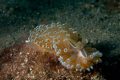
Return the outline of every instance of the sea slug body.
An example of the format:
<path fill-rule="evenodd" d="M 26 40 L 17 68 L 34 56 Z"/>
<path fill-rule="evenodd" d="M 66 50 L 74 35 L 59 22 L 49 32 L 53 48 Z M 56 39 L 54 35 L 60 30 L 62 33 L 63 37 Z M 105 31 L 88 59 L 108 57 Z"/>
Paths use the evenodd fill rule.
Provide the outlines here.
<path fill-rule="evenodd" d="M 58 59 L 62 65 L 66 67 L 68 69 L 72 69 L 72 68 L 76 70 L 77 71 L 87 70 L 90 71 L 90 69 L 93 69 L 93 65 L 97 63 L 103 61 L 99 58 L 102 57 L 102 53 L 101 53 L 94 48 L 91 48 L 91 47 L 87 45 L 87 41 L 85 36 L 83 32 L 82 39 L 80 36 L 77 31 L 77 30 L 70 28 L 66 27 L 66 25 L 65 24 L 55 23 L 51 23 L 53 24 L 45 25 L 40 25 L 35 28 L 34 29 L 34 30 L 30 32 L 30 35 L 26 41 L 26 45 L 31 48 L 33 48 L 39 50 L 43 52 L 47 52 L 52 53 L 59 57 Z"/>

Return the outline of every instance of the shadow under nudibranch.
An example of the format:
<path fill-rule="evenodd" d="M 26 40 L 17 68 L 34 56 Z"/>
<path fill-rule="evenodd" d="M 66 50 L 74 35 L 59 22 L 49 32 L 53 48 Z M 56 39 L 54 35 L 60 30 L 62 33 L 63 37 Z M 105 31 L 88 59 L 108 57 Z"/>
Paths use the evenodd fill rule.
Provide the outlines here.
<path fill-rule="evenodd" d="M 118 46 L 119 45 L 115 43 L 110 41 L 104 41 L 106 42 L 102 42 L 95 45 L 93 46 L 95 47 L 101 52 L 103 53 L 103 57 L 102 58 L 101 57 L 102 61 L 101 65 L 97 64 L 101 67 L 101 72 L 100 73 L 105 79 L 110 80 L 116 79 L 120 79 L 119 75 L 120 73 L 120 64 L 119 66 L 120 62 L 120 56 L 119 52 L 116 51 L 115 53 L 115 50 Z M 114 51 L 113 53 L 111 52 Z"/>

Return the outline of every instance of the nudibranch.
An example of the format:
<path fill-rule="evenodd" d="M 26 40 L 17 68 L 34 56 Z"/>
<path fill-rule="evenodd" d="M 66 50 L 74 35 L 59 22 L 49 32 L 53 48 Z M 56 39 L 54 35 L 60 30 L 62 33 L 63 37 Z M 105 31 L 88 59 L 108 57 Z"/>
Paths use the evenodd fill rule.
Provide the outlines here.
<path fill-rule="evenodd" d="M 55 54 L 57 57 L 58 55 L 58 59 L 62 65 L 66 67 L 68 69 L 72 69 L 72 68 L 76 70 L 77 71 L 83 71 L 87 70 L 90 71 L 90 69 L 93 69 L 93 65 L 103 61 L 99 58 L 102 57 L 102 53 L 96 50 L 96 49 L 89 46 L 87 44 L 88 41 L 87 40 L 84 33 L 83 32 L 82 39 L 80 36 L 77 30 L 74 30 L 76 29 L 66 27 L 66 25 L 65 24 L 55 23 L 51 23 L 53 24 L 44 25 L 40 25 L 35 27 L 33 31 L 30 32 L 30 35 L 26 41 L 26 45 L 31 48 L 33 48 L 39 50 L 43 52 L 47 52 Z"/>

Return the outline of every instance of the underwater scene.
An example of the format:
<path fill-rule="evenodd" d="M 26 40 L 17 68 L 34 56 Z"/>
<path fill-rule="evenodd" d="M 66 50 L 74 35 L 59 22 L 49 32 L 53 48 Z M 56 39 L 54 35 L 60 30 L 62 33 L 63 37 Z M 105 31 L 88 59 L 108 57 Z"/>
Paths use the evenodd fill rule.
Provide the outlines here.
<path fill-rule="evenodd" d="M 120 78 L 120 0 L 0 0 L 0 80 L 119 80 Z"/>

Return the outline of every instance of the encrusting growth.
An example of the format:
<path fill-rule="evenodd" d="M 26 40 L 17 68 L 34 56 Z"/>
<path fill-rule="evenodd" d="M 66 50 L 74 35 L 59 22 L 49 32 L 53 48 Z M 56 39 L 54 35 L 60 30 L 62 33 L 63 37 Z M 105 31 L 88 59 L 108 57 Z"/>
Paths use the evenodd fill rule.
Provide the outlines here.
<path fill-rule="evenodd" d="M 79 71 L 86 70 L 90 71 L 90 69 L 93 69 L 93 65 L 97 63 L 103 61 L 99 58 L 102 57 L 102 53 L 101 53 L 94 48 L 89 47 L 87 44 L 87 40 L 84 31 L 81 38 L 77 31 L 77 30 L 71 28 L 65 27 L 67 25 L 58 23 L 51 23 L 53 24 L 45 25 L 41 25 L 37 26 L 34 30 L 30 32 L 30 35 L 26 41 L 26 47 L 27 45 L 30 49 L 31 48 L 35 49 L 39 51 L 52 53 L 59 57 L 58 59 L 62 65 L 66 67 L 68 69 L 76 69 L 76 71 Z"/>

